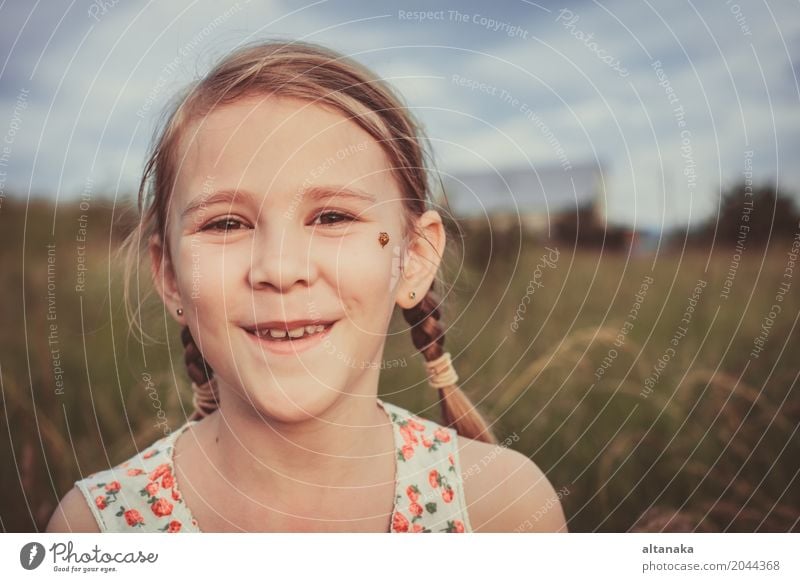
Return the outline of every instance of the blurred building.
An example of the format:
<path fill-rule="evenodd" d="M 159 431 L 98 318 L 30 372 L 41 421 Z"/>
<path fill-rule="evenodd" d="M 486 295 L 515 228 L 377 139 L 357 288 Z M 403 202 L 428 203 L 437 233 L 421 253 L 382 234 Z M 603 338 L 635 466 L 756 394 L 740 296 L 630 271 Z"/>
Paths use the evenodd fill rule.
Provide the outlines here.
<path fill-rule="evenodd" d="M 565 167 L 561 165 L 533 166 L 506 168 L 477 172 L 460 172 L 442 177 L 444 190 L 454 219 L 465 228 L 474 231 L 490 230 L 494 237 L 517 232 L 525 236 L 556 242 L 560 245 L 621 250 L 631 247 L 636 254 L 652 253 L 653 239 L 651 233 L 640 232 L 628 226 L 610 223 L 606 219 L 606 180 L 600 163 L 584 163 Z"/>
<path fill-rule="evenodd" d="M 604 224 L 605 196 L 603 173 L 599 164 L 572 165 L 566 171 L 562 165 L 532 166 L 505 168 L 475 172 L 461 172 L 442 177 L 443 184 L 450 210 L 457 221 L 465 226 L 482 227 L 490 226 L 494 232 L 503 233 L 512 230 L 521 230 L 527 234 L 549 238 L 555 235 L 553 228 L 567 217 L 575 217 L 580 213 L 589 217 L 595 224 Z"/>

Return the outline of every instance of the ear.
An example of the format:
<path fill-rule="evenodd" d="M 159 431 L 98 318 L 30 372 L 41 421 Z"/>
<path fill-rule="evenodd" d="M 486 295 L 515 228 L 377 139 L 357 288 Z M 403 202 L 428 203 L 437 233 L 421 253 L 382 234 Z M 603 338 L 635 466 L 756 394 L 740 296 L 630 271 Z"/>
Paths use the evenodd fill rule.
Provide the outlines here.
<path fill-rule="evenodd" d="M 164 246 L 157 235 L 151 235 L 148 245 L 151 262 L 151 268 L 153 283 L 168 311 L 179 324 L 186 325 L 185 316 L 177 316 L 177 309 L 183 306 L 183 302 L 169 255 Z"/>
<path fill-rule="evenodd" d="M 397 289 L 396 302 L 401 308 L 406 309 L 413 307 L 420 302 L 430 287 L 440 266 L 446 242 L 446 235 L 440 215 L 434 210 L 428 210 L 417 219 L 417 227 L 420 234 L 415 234 L 406 249 L 401 266 L 402 276 Z M 413 290 L 417 296 L 412 300 L 409 295 Z"/>

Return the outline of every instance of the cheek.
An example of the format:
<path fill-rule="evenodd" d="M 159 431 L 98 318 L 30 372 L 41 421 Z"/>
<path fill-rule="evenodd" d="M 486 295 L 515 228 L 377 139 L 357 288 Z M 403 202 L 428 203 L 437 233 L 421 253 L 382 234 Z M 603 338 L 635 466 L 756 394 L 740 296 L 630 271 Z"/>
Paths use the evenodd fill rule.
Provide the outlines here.
<path fill-rule="evenodd" d="M 188 243 L 182 246 L 180 254 L 180 268 L 178 280 L 182 296 L 200 313 L 205 317 L 222 314 L 226 310 L 218 309 L 224 300 L 230 301 L 234 296 L 230 291 L 226 292 L 225 287 L 242 275 L 240 257 L 229 249 L 224 252 L 222 246 L 215 248 Z"/>
<path fill-rule="evenodd" d="M 334 289 L 351 317 L 361 320 L 371 320 L 380 327 L 390 315 L 394 305 L 394 290 L 398 282 L 400 256 L 391 242 L 383 247 L 378 243 L 377 232 L 373 240 L 366 240 L 362 237 L 355 237 L 350 241 L 337 246 L 337 250 L 323 262 L 329 278 L 333 280 Z"/>

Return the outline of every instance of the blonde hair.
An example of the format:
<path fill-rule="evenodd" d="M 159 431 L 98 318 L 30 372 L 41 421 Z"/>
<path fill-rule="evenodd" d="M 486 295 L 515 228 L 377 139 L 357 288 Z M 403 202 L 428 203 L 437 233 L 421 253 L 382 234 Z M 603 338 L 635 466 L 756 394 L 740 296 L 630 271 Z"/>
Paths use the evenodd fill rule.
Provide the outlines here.
<path fill-rule="evenodd" d="M 420 126 L 390 87 L 362 65 L 325 47 L 305 42 L 268 41 L 245 46 L 228 55 L 203 78 L 189 85 L 166 115 L 145 166 L 138 193 L 139 224 L 123 243 L 121 251 L 125 256 L 125 296 L 126 312 L 132 328 L 145 335 L 138 321 L 139 307 L 134 311 L 130 308 L 130 279 L 151 236 L 158 236 L 166 257 L 171 257 L 166 234 L 167 212 L 177 173 L 177 156 L 181 137 L 191 122 L 207 115 L 213 108 L 232 103 L 244 97 L 271 95 L 296 98 L 331 108 L 350 118 L 379 143 L 390 161 L 393 175 L 403 194 L 405 213 L 405 232 L 417 232 L 415 218 L 425 213 L 430 193 L 425 163 L 426 155 L 419 138 L 424 135 Z M 445 336 L 441 320 L 440 301 L 435 289 L 439 283 L 435 282 L 414 308 L 402 310 L 405 319 L 411 326 L 412 342 L 428 362 L 442 356 Z M 464 436 L 491 443 L 497 442 L 484 419 L 456 384 L 438 389 L 443 422 Z M 195 410 L 191 419 L 201 418 L 218 408 L 218 395 L 213 371 L 203 357 L 188 328 L 184 326 L 181 335 L 187 372 L 193 384 Z"/>

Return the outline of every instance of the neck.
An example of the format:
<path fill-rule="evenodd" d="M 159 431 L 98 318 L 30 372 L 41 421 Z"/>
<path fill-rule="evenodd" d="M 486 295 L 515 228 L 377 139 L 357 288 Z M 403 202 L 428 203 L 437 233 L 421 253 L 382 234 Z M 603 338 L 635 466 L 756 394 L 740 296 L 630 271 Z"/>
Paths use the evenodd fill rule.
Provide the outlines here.
<path fill-rule="evenodd" d="M 210 427 L 212 453 L 210 457 L 217 470 L 241 491 L 258 498 L 260 492 L 267 491 L 271 494 L 318 495 L 323 487 L 361 487 L 386 480 L 372 470 L 388 455 L 394 455 L 392 428 L 387 416 L 377 403 L 376 390 L 370 394 L 342 394 L 324 413 L 297 421 L 285 422 L 258 413 L 248 401 L 220 386 L 220 407 L 211 420 Z"/>

